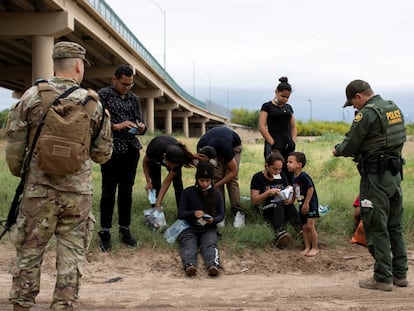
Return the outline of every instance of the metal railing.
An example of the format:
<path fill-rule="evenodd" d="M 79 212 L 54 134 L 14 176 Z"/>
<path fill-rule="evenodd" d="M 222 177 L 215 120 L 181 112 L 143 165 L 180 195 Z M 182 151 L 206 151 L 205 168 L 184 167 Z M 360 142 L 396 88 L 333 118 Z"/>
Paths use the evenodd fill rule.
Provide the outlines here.
<path fill-rule="evenodd" d="M 192 96 L 182 89 L 159 63 L 135 36 L 104 0 L 86 0 L 90 5 L 94 7 L 97 12 L 122 36 L 147 63 L 162 77 L 166 80 L 166 81 L 178 94 L 191 103 L 201 108 L 206 109 L 215 114 L 223 116 L 229 116 L 229 111 L 224 107 L 216 104 L 210 105 Z"/>

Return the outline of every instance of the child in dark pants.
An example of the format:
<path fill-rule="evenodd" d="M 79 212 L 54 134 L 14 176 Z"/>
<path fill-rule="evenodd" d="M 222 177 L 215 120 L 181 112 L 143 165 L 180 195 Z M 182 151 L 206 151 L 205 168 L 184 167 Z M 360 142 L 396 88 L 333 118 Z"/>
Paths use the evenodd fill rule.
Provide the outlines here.
<path fill-rule="evenodd" d="M 178 218 L 187 221 L 190 227 L 184 230 L 178 237 L 179 249 L 184 269 L 188 276 L 194 276 L 197 271 L 197 255 L 199 248 L 206 267 L 210 276 L 218 276 L 220 265 L 217 244 L 218 239 L 217 224 L 224 219 L 224 205 L 222 196 L 220 191 L 213 186 L 213 167 L 210 163 L 200 162 L 197 167 L 196 176 L 196 184 L 185 189 L 182 194 L 180 201 L 178 213 Z"/>

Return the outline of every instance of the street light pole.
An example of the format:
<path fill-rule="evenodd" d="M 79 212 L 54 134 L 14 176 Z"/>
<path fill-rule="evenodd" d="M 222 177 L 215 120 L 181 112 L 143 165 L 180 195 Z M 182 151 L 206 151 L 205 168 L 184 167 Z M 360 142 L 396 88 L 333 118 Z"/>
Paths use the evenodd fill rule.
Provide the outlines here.
<path fill-rule="evenodd" d="M 189 56 L 185 54 L 182 54 L 185 56 L 191 61 L 192 65 L 192 73 L 193 87 L 192 94 L 194 98 L 195 96 L 195 63 L 193 59 Z"/>
<path fill-rule="evenodd" d="M 225 86 L 226 90 L 226 102 L 227 114 L 229 118 L 230 116 L 229 100 L 229 88 L 227 84 L 223 82 L 221 83 Z"/>
<path fill-rule="evenodd" d="M 203 72 L 208 76 L 209 82 L 209 101 L 211 104 L 211 76 L 208 72 L 204 71 Z"/>
<path fill-rule="evenodd" d="M 314 121 L 313 120 L 312 113 L 312 100 L 310 99 L 308 99 L 310 107 L 310 122 Z"/>
<path fill-rule="evenodd" d="M 162 12 L 163 16 L 163 67 L 165 71 L 166 69 L 166 10 L 163 9 L 158 3 L 154 1 L 151 1 L 149 2 L 157 6 L 160 11 Z"/>

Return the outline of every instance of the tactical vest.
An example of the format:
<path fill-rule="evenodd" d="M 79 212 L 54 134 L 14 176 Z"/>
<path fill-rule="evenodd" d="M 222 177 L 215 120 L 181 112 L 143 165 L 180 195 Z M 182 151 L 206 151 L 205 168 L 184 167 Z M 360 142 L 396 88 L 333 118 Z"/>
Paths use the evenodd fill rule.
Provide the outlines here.
<path fill-rule="evenodd" d="M 381 125 L 381 134 L 376 137 L 372 137 L 367 139 L 361 149 L 361 151 L 365 151 L 374 148 L 385 148 L 402 145 L 406 140 L 406 129 L 404 123 L 404 117 L 400 109 L 394 102 L 390 101 L 379 101 L 375 103 L 371 103 L 367 104 L 364 108 L 370 109 L 376 113 L 380 121 Z"/>

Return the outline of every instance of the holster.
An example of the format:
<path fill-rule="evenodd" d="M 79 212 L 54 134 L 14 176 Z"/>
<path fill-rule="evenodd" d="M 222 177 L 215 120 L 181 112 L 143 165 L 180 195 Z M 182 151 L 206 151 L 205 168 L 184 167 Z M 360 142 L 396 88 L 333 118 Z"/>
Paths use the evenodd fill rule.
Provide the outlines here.
<path fill-rule="evenodd" d="M 390 172 L 395 176 L 396 175 L 399 173 L 401 174 L 401 180 L 403 180 L 403 165 L 405 164 L 405 160 L 404 159 L 400 157 L 401 158 L 392 158 L 388 160 L 388 164 Z"/>
<path fill-rule="evenodd" d="M 360 158 L 360 159 L 357 165 L 357 168 L 361 176 L 366 176 L 367 172 L 366 173 L 365 162 L 364 158 Z"/>
<path fill-rule="evenodd" d="M 366 163 L 362 158 L 357 167 L 362 177 L 368 174 L 376 174 L 382 176 L 386 170 L 389 170 L 394 177 L 396 175 L 400 172 L 402 180 L 403 178 L 403 169 L 404 159 L 400 158 L 391 158 L 387 160 L 381 160 L 377 162 L 371 163 Z"/>

